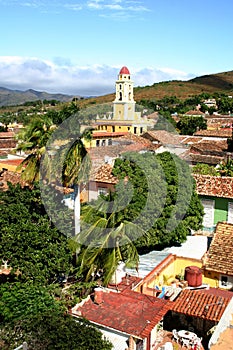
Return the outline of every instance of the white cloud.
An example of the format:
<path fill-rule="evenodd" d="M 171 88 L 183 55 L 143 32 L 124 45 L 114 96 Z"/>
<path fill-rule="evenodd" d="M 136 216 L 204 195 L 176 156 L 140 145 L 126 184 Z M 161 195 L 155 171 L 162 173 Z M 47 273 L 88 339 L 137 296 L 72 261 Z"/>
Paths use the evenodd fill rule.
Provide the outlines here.
<path fill-rule="evenodd" d="M 73 64 L 67 59 L 57 57 L 54 62 L 33 57 L 4 56 L 0 56 L 0 65 L 1 87 L 23 90 L 32 89 L 54 93 L 62 93 L 74 95 L 88 96 L 95 95 L 102 95 L 115 92 L 115 82 L 119 73 L 120 67 L 105 65 L 81 66 Z M 161 81 L 174 80 L 184 80 L 191 79 L 194 75 L 168 68 L 163 68 L 159 69 L 151 67 L 147 67 L 137 70 L 132 67 L 128 67 L 131 72 L 132 78 L 134 82 L 134 86 L 142 86 L 151 85 Z"/>
<path fill-rule="evenodd" d="M 112 0 L 108 1 L 100 0 L 92 0 L 87 2 L 87 6 L 91 9 L 99 10 L 103 10 L 122 11 L 133 11 L 131 12 L 140 11 L 149 11 L 149 8 L 143 6 L 143 2 L 136 1 L 132 1 Z"/>

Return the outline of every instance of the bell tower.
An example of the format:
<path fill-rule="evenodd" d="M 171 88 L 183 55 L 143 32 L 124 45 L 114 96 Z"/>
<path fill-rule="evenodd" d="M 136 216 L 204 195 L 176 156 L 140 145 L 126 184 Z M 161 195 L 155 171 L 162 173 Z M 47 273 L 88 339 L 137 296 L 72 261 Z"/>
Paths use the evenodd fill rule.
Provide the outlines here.
<path fill-rule="evenodd" d="M 124 121 L 129 120 L 134 120 L 135 108 L 135 106 L 136 102 L 134 101 L 133 90 L 133 81 L 131 81 L 130 73 L 127 67 L 123 66 L 119 72 L 118 79 L 115 84 L 116 88 L 116 92 L 115 99 L 113 103 L 113 109 L 114 115 L 113 119 L 118 120 Z"/>

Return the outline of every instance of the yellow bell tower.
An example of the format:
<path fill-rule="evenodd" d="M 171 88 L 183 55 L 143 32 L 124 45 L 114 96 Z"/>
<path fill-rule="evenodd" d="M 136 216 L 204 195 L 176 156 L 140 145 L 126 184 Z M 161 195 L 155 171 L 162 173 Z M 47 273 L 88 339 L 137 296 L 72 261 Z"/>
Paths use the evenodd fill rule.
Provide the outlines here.
<path fill-rule="evenodd" d="M 133 90 L 133 81 L 131 80 L 130 73 L 127 67 L 123 66 L 121 69 L 118 76 L 118 80 L 117 80 L 115 85 L 116 87 L 116 94 L 115 99 L 113 102 L 113 118 L 114 120 L 123 121 L 133 121 L 135 117 L 135 106 L 136 102 L 134 101 Z"/>

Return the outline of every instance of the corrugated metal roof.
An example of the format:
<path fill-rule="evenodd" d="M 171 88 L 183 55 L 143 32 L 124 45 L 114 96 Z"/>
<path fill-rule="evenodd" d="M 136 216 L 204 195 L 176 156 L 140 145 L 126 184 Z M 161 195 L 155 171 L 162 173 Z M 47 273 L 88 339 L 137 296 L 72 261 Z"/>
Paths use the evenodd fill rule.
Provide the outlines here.
<path fill-rule="evenodd" d="M 127 336 L 117 334 L 112 331 L 112 332 L 101 329 L 101 331 L 106 339 L 110 341 L 113 345 L 113 346 L 112 350 L 118 350 L 127 349 L 128 347 L 127 341 L 128 337 L 125 337 Z"/>

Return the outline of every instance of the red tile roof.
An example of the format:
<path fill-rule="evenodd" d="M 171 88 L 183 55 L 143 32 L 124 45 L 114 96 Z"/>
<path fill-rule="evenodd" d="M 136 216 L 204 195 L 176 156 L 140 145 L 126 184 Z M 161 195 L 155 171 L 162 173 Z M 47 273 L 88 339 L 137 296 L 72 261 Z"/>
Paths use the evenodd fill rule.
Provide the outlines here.
<path fill-rule="evenodd" d="M 223 222 L 219 222 L 216 227 L 215 233 L 210 246 L 204 266 L 205 269 L 233 276 L 233 224 Z"/>
<path fill-rule="evenodd" d="M 191 152 L 195 153 L 196 152 L 204 153 L 209 152 L 222 152 L 227 150 L 228 148 L 227 140 L 222 140 L 218 141 L 214 140 L 215 141 L 208 140 L 204 140 L 196 144 L 191 146 Z M 216 153 L 215 155 L 222 155 L 221 153 L 219 154 Z"/>
<path fill-rule="evenodd" d="M 217 130 L 200 130 L 194 133 L 194 135 L 199 136 L 203 136 L 218 137 L 227 138 L 231 137 L 232 133 L 232 130 L 230 129 L 221 129 Z"/>
<path fill-rule="evenodd" d="M 13 138 L 15 137 L 15 133 L 13 132 L 0 132 L 0 139 Z"/>
<path fill-rule="evenodd" d="M 189 110 L 189 111 L 184 114 L 184 115 L 193 116 L 201 115 L 202 116 L 206 114 L 204 113 L 199 110 Z"/>
<path fill-rule="evenodd" d="M 233 199 L 233 177 L 227 177 L 213 176 L 207 175 L 193 174 L 193 176 L 196 182 L 196 189 L 198 194 L 201 195 L 218 197 L 225 198 L 229 198 Z"/>
<path fill-rule="evenodd" d="M 153 142 L 153 141 L 157 141 L 161 143 L 162 144 L 172 144 L 177 145 L 181 144 L 180 139 L 178 134 L 169 132 L 164 130 L 158 130 L 156 131 L 149 131 L 145 132 L 142 136 L 143 137 Z"/>
<path fill-rule="evenodd" d="M 131 289 L 131 290 L 135 288 L 142 280 L 143 279 L 136 276 L 127 275 L 126 277 L 122 278 L 122 280 L 116 287 L 116 284 L 110 284 L 109 283 L 108 288 L 113 289 L 119 291 L 124 291 L 126 289 Z"/>
<path fill-rule="evenodd" d="M 11 182 L 13 185 L 18 184 L 22 185 L 21 186 L 21 187 L 28 186 L 28 184 L 27 182 L 22 180 L 21 177 L 20 173 L 18 173 L 11 171 L 8 170 L 0 173 L 0 177 L 1 189 L 6 190 L 7 190 L 8 187 L 7 182 Z"/>
<path fill-rule="evenodd" d="M 3 164 L 17 166 L 21 164 L 24 159 L 0 159 L 0 163 Z"/>
<path fill-rule="evenodd" d="M 99 168 L 97 169 L 91 177 L 92 180 L 98 182 L 103 182 L 108 183 L 115 184 L 119 181 L 118 180 L 112 173 L 112 170 L 113 166 L 109 164 L 104 164 Z"/>
<path fill-rule="evenodd" d="M 154 297 L 149 296 L 135 292 L 134 292 L 127 289 L 120 293 L 108 291 L 103 291 L 102 298 L 103 302 L 99 304 L 93 302 L 92 298 L 87 298 L 87 300 L 79 306 L 78 305 L 72 309 L 72 314 L 80 316 L 80 315 L 97 324 L 105 326 L 140 338 L 145 338 L 150 334 L 152 330 L 164 316 L 170 308 L 171 302 Z"/>
<path fill-rule="evenodd" d="M 220 296 L 210 291 L 208 294 L 206 291 L 185 289 L 179 294 L 179 296 L 171 307 L 173 311 L 184 314 L 188 316 L 196 317 L 212 321 L 218 322 L 222 316 L 228 304 L 232 297 L 232 295 L 229 291 L 229 294 L 225 296 Z"/>

